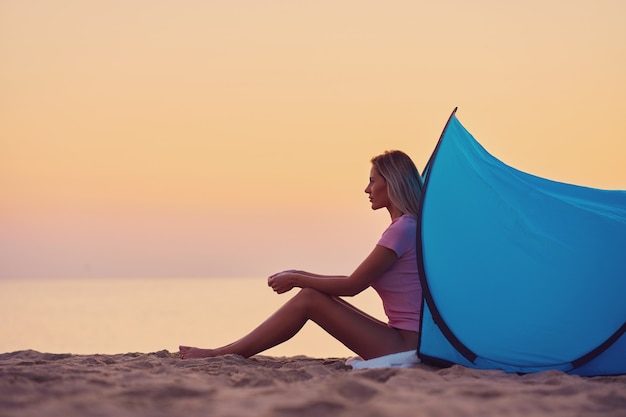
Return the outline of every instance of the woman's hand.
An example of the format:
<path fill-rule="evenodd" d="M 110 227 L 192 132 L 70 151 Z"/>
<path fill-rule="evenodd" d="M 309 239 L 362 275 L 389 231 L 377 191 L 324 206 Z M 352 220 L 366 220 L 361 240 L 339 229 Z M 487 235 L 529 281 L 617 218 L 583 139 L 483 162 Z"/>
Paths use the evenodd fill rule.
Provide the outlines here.
<path fill-rule="evenodd" d="M 297 280 L 297 271 L 285 271 L 273 275 L 268 278 L 268 284 L 276 293 L 281 294 L 286 292 L 290 290 L 296 286 Z"/>

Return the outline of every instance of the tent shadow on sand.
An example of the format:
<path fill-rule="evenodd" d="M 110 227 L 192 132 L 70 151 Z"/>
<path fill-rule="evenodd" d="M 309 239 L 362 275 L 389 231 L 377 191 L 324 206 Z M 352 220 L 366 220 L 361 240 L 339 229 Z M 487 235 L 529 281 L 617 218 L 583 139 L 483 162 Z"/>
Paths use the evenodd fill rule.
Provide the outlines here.
<path fill-rule="evenodd" d="M 423 313 L 418 353 L 422 361 L 440 366 L 459 364 L 469 367 L 527 373 L 553 369 L 584 376 L 626 374 L 626 191 L 609 191 L 561 183 L 524 173 L 503 163 L 488 153 L 458 121 L 455 108 L 424 171 L 425 180 L 418 231 L 418 249 L 422 254 L 419 267 L 424 292 Z"/>

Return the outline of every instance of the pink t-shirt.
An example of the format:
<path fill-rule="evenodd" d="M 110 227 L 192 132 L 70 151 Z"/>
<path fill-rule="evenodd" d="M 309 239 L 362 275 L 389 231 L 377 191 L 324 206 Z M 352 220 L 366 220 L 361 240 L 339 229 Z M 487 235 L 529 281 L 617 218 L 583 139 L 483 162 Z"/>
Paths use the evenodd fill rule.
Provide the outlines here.
<path fill-rule="evenodd" d="M 393 265 L 371 284 L 383 301 L 384 310 L 389 320 L 389 326 L 400 329 L 419 332 L 422 290 L 418 270 L 416 249 L 417 223 L 415 217 L 408 215 L 403 215 L 393 221 L 380 238 L 378 245 L 391 249 L 397 254 L 398 258 Z"/>

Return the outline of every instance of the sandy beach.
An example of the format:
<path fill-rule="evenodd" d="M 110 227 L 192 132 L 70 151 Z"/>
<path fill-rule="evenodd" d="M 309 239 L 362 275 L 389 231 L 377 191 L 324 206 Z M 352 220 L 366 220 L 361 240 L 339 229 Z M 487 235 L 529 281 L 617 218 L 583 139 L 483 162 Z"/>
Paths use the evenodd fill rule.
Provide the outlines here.
<path fill-rule="evenodd" d="M 344 365 L 344 358 L 315 359 L 302 356 L 280 357 L 258 356 L 248 359 L 233 355 L 209 359 L 179 360 L 177 352 L 132 353 L 109 355 L 50 354 L 29 350 L 0 354 L 0 415 L 7 416 L 185 416 L 507 416 L 626 416 L 626 375 L 584 378 L 553 371 L 524 375 L 507 374 L 499 371 L 479 371 L 457 366 L 445 370 L 420 364 L 407 369 L 383 369 L 353 370 Z"/>

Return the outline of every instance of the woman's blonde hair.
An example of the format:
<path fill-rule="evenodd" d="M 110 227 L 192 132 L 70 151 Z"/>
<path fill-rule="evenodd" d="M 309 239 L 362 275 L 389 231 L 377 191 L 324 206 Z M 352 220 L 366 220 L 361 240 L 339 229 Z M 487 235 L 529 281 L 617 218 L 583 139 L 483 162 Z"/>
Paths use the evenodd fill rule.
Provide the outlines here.
<path fill-rule="evenodd" d="M 415 165 L 409 156 L 401 151 L 394 150 L 385 152 L 371 159 L 373 165 L 386 182 L 389 199 L 402 213 L 417 216 L 419 208 L 419 203 L 422 193 L 422 179 Z"/>

